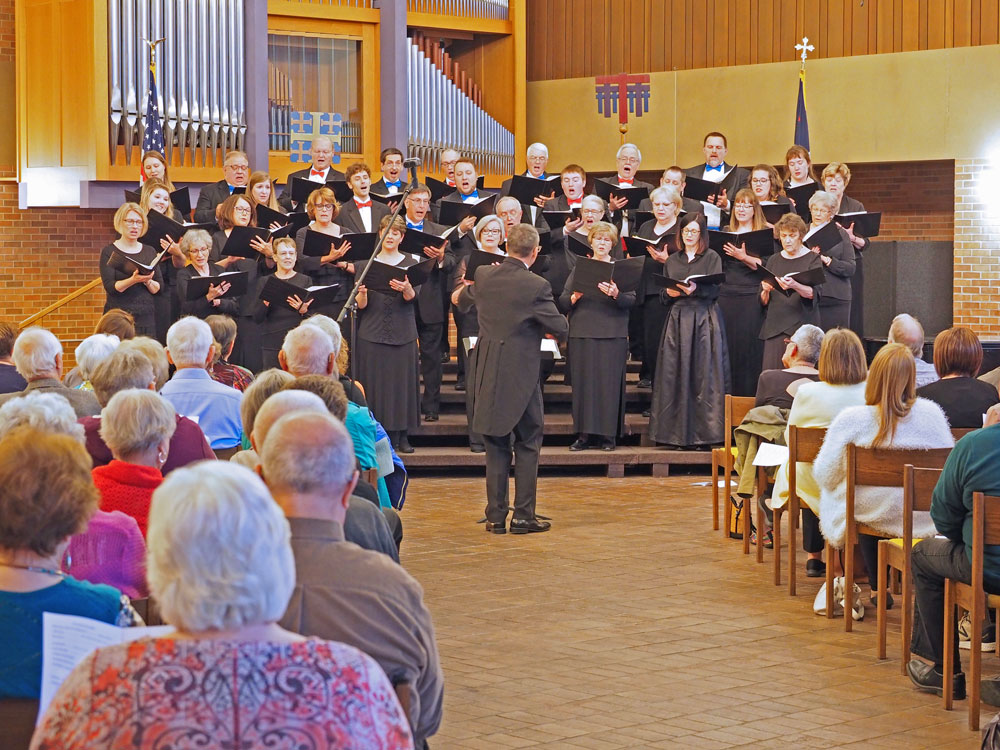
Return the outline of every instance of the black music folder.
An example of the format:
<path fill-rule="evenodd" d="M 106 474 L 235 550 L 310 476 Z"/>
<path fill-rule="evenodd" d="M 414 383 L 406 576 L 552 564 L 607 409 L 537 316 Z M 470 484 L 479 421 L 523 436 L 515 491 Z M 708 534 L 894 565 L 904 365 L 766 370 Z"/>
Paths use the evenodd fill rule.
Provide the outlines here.
<path fill-rule="evenodd" d="M 233 256 L 255 259 L 261 254 L 249 244 L 255 237 L 266 242 L 272 237 L 272 233 L 261 227 L 237 226 L 232 228 L 231 232 L 221 252 L 222 257 Z"/>
<path fill-rule="evenodd" d="M 321 183 L 300 177 L 293 177 L 291 181 L 291 197 L 296 203 L 305 204 L 312 192 L 324 186 L 330 188 L 334 193 L 337 201 L 341 203 L 353 197 L 353 191 L 345 180 L 330 180 L 325 183 Z"/>
<path fill-rule="evenodd" d="M 654 248 L 661 251 L 672 241 L 675 236 L 675 232 L 668 232 L 657 240 L 648 240 L 644 238 L 632 236 L 627 236 L 622 238 L 624 250 L 628 257 L 647 257 L 649 248 Z"/>
<path fill-rule="evenodd" d="M 542 211 L 543 217 L 551 229 L 562 229 L 567 221 L 580 218 L 580 208 L 576 208 L 565 211 Z"/>
<path fill-rule="evenodd" d="M 657 274 L 652 275 L 653 280 L 658 286 L 666 288 L 674 288 L 680 291 L 691 283 L 710 285 L 723 283 L 726 279 L 725 273 L 709 274 L 710 275 L 698 274 L 692 275 L 682 280 L 679 280 Z"/>
<path fill-rule="evenodd" d="M 815 268 L 788 274 L 789 277 L 793 277 L 795 281 L 804 285 L 811 286 L 817 286 L 825 282 L 826 278 L 824 269 L 820 267 Z M 763 265 L 759 265 L 756 271 L 758 275 L 761 279 L 770 283 L 774 290 L 789 296 L 794 292 L 790 289 L 782 289 L 778 283 L 778 277 Z"/>
<path fill-rule="evenodd" d="M 457 228 L 453 226 L 440 235 L 426 232 L 412 228 L 408 228 L 405 233 L 400 248 L 401 252 L 422 256 L 424 249 L 429 247 L 438 248 L 448 242 L 448 236 Z"/>
<path fill-rule="evenodd" d="M 830 221 L 821 228 L 803 240 L 803 244 L 811 249 L 819 247 L 821 253 L 826 253 L 836 245 L 841 242 L 842 238 L 840 227 L 836 222 Z"/>
<path fill-rule="evenodd" d="M 203 229 L 211 233 L 216 227 L 216 223 L 182 224 L 163 214 L 151 209 L 147 214 L 147 233 L 139 240 L 144 244 L 150 245 L 156 249 L 160 249 L 160 240 L 168 237 L 178 243 L 186 231 L 197 229 Z"/>
<path fill-rule="evenodd" d="M 766 258 L 774 253 L 774 230 L 769 228 L 741 233 L 709 230 L 709 246 L 725 259 L 729 257 L 725 252 L 724 245 L 730 243 L 738 247 L 745 243 L 747 253 L 760 258 Z"/>
<path fill-rule="evenodd" d="M 303 246 L 303 255 L 310 257 L 322 257 L 328 254 L 332 248 L 340 250 L 345 243 L 350 243 L 350 247 L 347 251 L 338 261 L 351 262 L 358 262 L 367 261 L 372 255 L 378 240 L 378 233 L 348 233 L 338 237 L 320 232 L 315 230 L 307 229 Z"/>
<path fill-rule="evenodd" d="M 286 214 L 259 203 L 256 208 L 256 226 L 269 229 L 273 224 L 277 224 L 283 227 L 288 226 L 292 226 L 291 234 L 306 226 L 310 223 L 310 218 L 306 212 L 294 212 Z"/>
<path fill-rule="evenodd" d="M 474 281 L 476 271 L 479 267 L 492 265 L 502 263 L 507 256 L 504 254 L 495 254 L 476 249 L 472 251 L 468 259 L 465 274 L 465 278 Z"/>
<path fill-rule="evenodd" d="M 795 212 L 809 224 L 811 214 L 809 207 L 809 201 L 814 193 L 821 189 L 816 181 L 795 187 L 789 187 L 785 189 L 785 195 L 795 203 Z"/>
<path fill-rule="evenodd" d="M 222 273 L 217 276 L 193 276 L 189 279 L 187 287 L 187 300 L 194 300 L 207 295 L 210 285 L 218 285 L 227 281 L 231 287 L 219 298 L 232 298 L 241 296 L 247 292 L 249 276 L 248 272 L 235 271 Z"/>
<path fill-rule="evenodd" d="M 288 297 L 297 296 L 304 303 L 311 300 L 318 304 L 335 301 L 340 284 L 336 284 L 324 286 L 314 286 L 306 288 L 300 287 L 285 280 L 280 279 L 274 275 L 270 275 L 260 291 L 260 299 L 274 305 L 280 305 L 287 304 Z"/>
<path fill-rule="evenodd" d="M 167 251 L 163 250 L 156 255 L 149 264 L 144 264 L 140 262 L 132 255 L 114 247 L 110 256 L 107 262 L 109 266 L 129 275 L 137 271 L 141 275 L 146 275 L 152 272 L 161 259 Z"/>
<path fill-rule="evenodd" d="M 853 231 L 856 236 L 868 238 L 875 237 L 879 235 L 882 212 L 851 212 L 853 213 L 839 214 L 834 217 L 835 221 L 846 229 L 853 224 Z"/>
<path fill-rule="evenodd" d="M 569 239 L 567 246 L 570 251 L 576 255 L 584 258 L 590 256 L 592 250 L 587 241 L 583 239 L 575 232 L 566 235 Z"/>
<path fill-rule="evenodd" d="M 738 167 L 734 166 L 719 183 L 687 175 L 685 180 L 684 191 L 684 197 L 700 201 L 709 202 L 709 198 L 719 196 L 724 189 L 728 200 L 732 200 L 735 193 L 735 185 Z"/>
<path fill-rule="evenodd" d="M 639 229 L 646 223 L 655 219 L 655 214 L 651 211 L 637 210 L 632 212 L 631 217 L 631 226 L 633 231 Z M 678 214 L 678 222 L 683 215 L 683 212 Z"/>
<path fill-rule="evenodd" d="M 761 204 L 762 211 L 767 222 L 773 225 L 784 215 L 793 211 L 791 204 L 773 203 Z"/>
<path fill-rule="evenodd" d="M 642 187 L 621 187 L 611 184 L 600 179 L 594 181 L 595 193 L 607 202 L 613 197 L 625 197 L 628 201 L 624 208 L 630 210 L 638 208 L 642 201 L 649 197 L 649 192 L 648 188 Z"/>
<path fill-rule="evenodd" d="M 417 287 L 426 281 L 435 263 L 433 259 L 426 260 L 406 267 L 400 265 L 395 266 L 376 260 L 371 263 L 363 282 L 367 289 L 387 294 L 400 294 L 396 290 L 392 289 L 388 283 L 392 280 L 402 281 L 408 277 L 412 287 Z"/>
<path fill-rule="evenodd" d="M 604 294 L 598 288 L 598 284 L 614 281 L 622 294 L 637 290 L 640 283 L 645 261 L 641 258 L 632 258 L 610 262 L 606 262 L 589 258 L 579 258 L 576 263 L 574 270 L 574 291 L 586 294 Z"/>
<path fill-rule="evenodd" d="M 390 204 L 398 202 L 402 197 L 402 192 L 391 195 L 383 195 L 370 191 L 369 194 L 370 198 L 384 205 L 389 206 Z"/>
<path fill-rule="evenodd" d="M 549 197 L 555 197 L 559 184 L 559 175 L 555 175 L 542 179 L 520 175 L 514 175 L 511 182 L 509 194 L 523 204 L 533 206 L 535 198 L 540 196 Z"/>
<path fill-rule="evenodd" d="M 477 220 L 487 215 L 494 213 L 495 205 L 497 198 L 497 194 L 491 194 L 476 201 L 441 201 L 439 205 L 439 223 L 449 226 L 457 225 L 468 216 L 475 216 Z"/>

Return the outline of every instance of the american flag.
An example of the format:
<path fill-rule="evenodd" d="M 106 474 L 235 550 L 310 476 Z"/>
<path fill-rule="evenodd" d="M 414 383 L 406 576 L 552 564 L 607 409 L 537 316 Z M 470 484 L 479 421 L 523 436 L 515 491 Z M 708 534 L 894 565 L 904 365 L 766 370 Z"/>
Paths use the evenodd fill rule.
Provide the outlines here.
<path fill-rule="evenodd" d="M 149 85 L 147 93 L 146 114 L 146 121 L 142 145 L 143 152 L 155 151 L 164 154 L 164 139 L 158 104 L 158 98 L 155 80 L 155 68 L 150 65 L 149 76 Z"/>

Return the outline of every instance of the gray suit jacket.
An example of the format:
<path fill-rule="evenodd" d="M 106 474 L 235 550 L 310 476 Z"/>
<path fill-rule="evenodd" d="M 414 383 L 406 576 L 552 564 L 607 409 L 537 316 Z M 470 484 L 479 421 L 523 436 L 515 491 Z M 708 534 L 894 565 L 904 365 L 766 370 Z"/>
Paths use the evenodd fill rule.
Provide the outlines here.
<path fill-rule="evenodd" d="M 476 305 L 481 333 L 475 351 L 475 373 L 472 385 L 474 401 L 472 430 L 491 436 L 505 435 L 511 432 L 520 419 L 539 386 L 540 345 L 543 334 L 550 333 L 563 341 L 568 335 L 568 323 L 555 304 L 549 283 L 529 270 L 521 260 L 509 256 L 499 265 L 482 267 L 476 272 L 476 284 L 462 288 L 458 304 L 460 310 L 467 312 Z"/>
<path fill-rule="evenodd" d="M 30 381 L 24 391 L 0 395 L 0 406 L 15 398 L 19 398 L 34 391 L 55 393 L 66 399 L 73 408 L 78 418 L 97 415 L 101 413 L 101 407 L 92 391 L 70 389 L 54 378 L 43 378 Z"/>

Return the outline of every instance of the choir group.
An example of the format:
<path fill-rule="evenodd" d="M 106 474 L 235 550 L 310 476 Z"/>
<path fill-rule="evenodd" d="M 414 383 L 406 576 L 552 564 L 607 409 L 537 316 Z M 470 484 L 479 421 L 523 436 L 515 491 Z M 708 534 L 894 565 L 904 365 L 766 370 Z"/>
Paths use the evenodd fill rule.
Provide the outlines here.
<path fill-rule="evenodd" d="M 461 312 L 454 303 L 463 287 L 474 283 L 476 269 L 504 255 L 505 237 L 514 225 L 525 222 L 539 229 L 541 251 L 532 269 L 546 279 L 569 322 L 568 377 L 573 387 L 573 418 L 577 439 L 569 450 L 613 449 L 624 424 L 626 361 L 641 361 L 640 387 L 652 388 L 649 431 L 655 443 L 678 447 L 703 447 L 723 442 L 725 394 L 753 395 L 762 369 L 780 368 L 786 339 L 805 323 L 860 332 L 864 252 L 881 219 L 845 193 L 852 175 L 846 163 L 831 162 L 817 176 L 807 150 L 795 145 L 786 152 L 783 177 L 768 163 L 748 169 L 727 163 L 727 137 L 714 131 L 703 139 L 704 163 L 687 169 L 670 165 L 654 185 L 638 179 L 642 152 L 632 143 L 618 148 L 616 175 L 589 180 L 584 168 L 570 163 L 558 175 L 548 173 L 548 148 L 539 142 L 528 147 L 526 171 L 505 181 L 499 189 L 485 189 L 474 164 L 451 149 L 442 153 L 443 182 L 429 177 L 406 192 L 401 150 L 382 151 L 380 180 L 365 163 L 353 163 L 343 173 L 332 166 L 333 145 L 322 135 L 312 142 L 312 166 L 288 175 L 281 195 L 269 173 L 251 170 L 245 153 L 226 154 L 223 179 L 202 189 L 193 213 L 186 188 L 174 188 L 163 155 L 149 151 L 141 159 L 145 180 L 139 193 L 128 193 L 113 222 L 119 238 L 103 249 L 99 263 L 109 309 L 121 308 L 134 315 L 137 333 L 164 339 L 167 327 L 181 315 L 231 315 L 239 334 L 230 360 L 255 372 L 274 366 L 285 334 L 305 316 L 321 313 L 337 318 L 382 234 L 385 238 L 358 291 L 354 313 L 342 325 L 353 352 L 353 373 L 365 386 L 369 404 L 400 452 L 411 452 L 408 435 L 420 422 L 438 420 L 443 363 L 449 359 L 448 314 L 453 315 L 458 337 L 459 389 L 464 389 L 466 360 L 479 332 L 476 310 Z M 482 452 L 482 437 L 470 431 L 470 449 Z M 404 206 L 395 221 L 390 215 L 405 192 Z"/>

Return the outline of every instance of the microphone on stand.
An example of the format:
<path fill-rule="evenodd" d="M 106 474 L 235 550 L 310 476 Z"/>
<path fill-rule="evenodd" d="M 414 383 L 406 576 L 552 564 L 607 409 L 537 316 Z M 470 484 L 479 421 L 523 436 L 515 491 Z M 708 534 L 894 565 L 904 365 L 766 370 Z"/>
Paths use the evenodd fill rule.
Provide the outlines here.
<path fill-rule="evenodd" d="M 410 179 L 411 185 L 416 185 L 418 181 L 416 172 L 416 168 L 422 165 L 421 158 L 412 157 L 403 161 L 403 168 L 409 170 L 410 174 Z"/>

